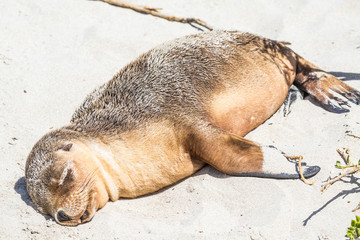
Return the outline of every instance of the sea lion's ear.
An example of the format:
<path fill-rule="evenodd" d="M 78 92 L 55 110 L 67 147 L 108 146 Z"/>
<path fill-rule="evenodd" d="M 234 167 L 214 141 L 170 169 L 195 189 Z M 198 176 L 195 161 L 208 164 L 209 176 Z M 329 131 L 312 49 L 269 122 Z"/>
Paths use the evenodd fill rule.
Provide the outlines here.
<path fill-rule="evenodd" d="M 73 143 L 66 143 L 68 144 L 65 144 L 60 148 L 65 151 L 70 151 L 70 150 L 73 145 Z"/>

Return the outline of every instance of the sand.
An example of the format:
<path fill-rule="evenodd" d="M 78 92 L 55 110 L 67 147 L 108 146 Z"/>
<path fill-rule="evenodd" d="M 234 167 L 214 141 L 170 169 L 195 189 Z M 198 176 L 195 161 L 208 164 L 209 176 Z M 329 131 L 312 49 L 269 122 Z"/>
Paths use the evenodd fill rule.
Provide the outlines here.
<path fill-rule="evenodd" d="M 0 151 L 1 155 L 0 184 L 0 239 L 343 239 L 348 226 L 356 214 L 351 211 L 359 203 L 357 176 L 346 178 L 334 185 L 324 193 L 320 192 L 321 185 L 329 177 L 340 173 L 334 166 L 335 162 L 341 159 L 335 149 L 347 146 L 352 152 L 353 161 L 357 162 L 360 157 L 360 140 L 346 134 L 360 135 L 360 106 L 352 105 L 351 112 L 346 114 L 334 114 L 324 110 L 307 99 L 296 101 L 290 114 L 286 117 L 278 113 L 246 137 L 263 144 L 272 144 L 289 154 L 304 156 L 304 161 L 311 165 L 318 165 L 323 169 L 314 179 L 318 182 L 309 187 L 299 180 L 281 180 L 229 177 L 210 167 L 206 167 L 193 176 L 160 192 L 148 196 L 130 200 L 121 200 L 108 204 L 96 214 L 92 222 L 76 227 L 59 226 L 52 218 L 42 215 L 36 211 L 26 191 L 24 172 L 26 158 L 34 143 L 44 134 L 50 130 L 67 124 L 73 112 L 89 92 L 102 83 L 107 81 L 126 64 L 143 52 L 167 40 L 200 31 L 186 24 L 174 23 L 95 1 L 45 0 L 0 1 Z M 279 1 L 256 0 L 196 1 L 185 0 L 177 1 L 156 0 L 135 2 L 163 8 L 163 12 L 180 16 L 199 17 L 217 29 L 233 29 L 252 32 L 272 39 L 289 41 L 295 51 L 310 61 L 343 79 L 347 84 L 360 89 L 360 4 L 358 0 L 340 1 Z"/>

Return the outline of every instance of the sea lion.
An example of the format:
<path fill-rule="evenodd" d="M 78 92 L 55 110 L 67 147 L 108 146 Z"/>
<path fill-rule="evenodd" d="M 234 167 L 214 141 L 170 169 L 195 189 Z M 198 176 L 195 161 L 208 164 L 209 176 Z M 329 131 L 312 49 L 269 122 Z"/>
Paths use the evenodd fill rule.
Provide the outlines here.
<path fill-rule="evenodd" d="M 45 135 L 35 145 L 28 156 L 25 171 L 28 193 L 41 213 L 52 215 L 58 223 L 65 225 L 77 225 L 91 220 L 97 210 L 105 205 L 109 199 L 114 201 L 122 197 L 131 198 L 153 192 L 189 176 L 208 163 L 222 172 L 231 175 L 282 178 L 298 178 L 293 165 L 278 157 L 267 156 L 274 153 L 270 148 L 263 147 L 243 137 L 275 113 L 285 100 L 290 87 L 293 83 L 308 94 L 328 111 L 340 113 L 348 111 L 343 105 L 345 101 L 335 96 L 339 94 L 356 104 L 360 104 L 360 93 L 333 76 L 305 60 L 282 43 L 251 34 L 234 31 L 213 31 L 179 38 L 159 46 L 143 54 L 125 67 L 109 81 L 89 95 L 73 116 L 70 124 Z M 318 166 L 306 168 L 304 175 L 309 178 L 319 171 Z"/>

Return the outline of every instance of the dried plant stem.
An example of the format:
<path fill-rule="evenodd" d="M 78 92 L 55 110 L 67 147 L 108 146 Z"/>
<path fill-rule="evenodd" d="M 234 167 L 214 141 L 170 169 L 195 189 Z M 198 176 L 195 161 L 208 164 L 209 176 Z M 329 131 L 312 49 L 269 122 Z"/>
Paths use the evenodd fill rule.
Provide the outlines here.
<path fill-rule="evenodd" d="M 344 148 L 340 149 L 337 149 L 337 151 L 349 167 L 344 167 L 345 170 L 336 177 L 332 179 L 329 176 L 327 183 L 323 185 L 322 186 L 321 190 L 322 192 L 326 190 L 333 184 L 342 178 L 348 175 L 353 174 L 359 171 L 360 169 L 360 165 L 351 165 L 351 163 L 349 159 L 349 155 L 350 151 L 348 148 Z"/>
<path fill-rule="evenodd" d="M 356 212 L 355 211 L 360 209 L 360 203 L 358 203 L 357 207 L 355 207 L 352 211 L 352 212 Z"/>
<path fill-rule="evenodd" d="M 347 148 L 343 148 L 340 150 L 341 149 L 337 149 L 337 151 L 343 159 L 344 160 L 346 164 L 348 164 L 347 160 L 348 160 L 350 150 Z"/>
<path fill-rule="evenodd" d="M 285 154 L 284 156 L 287 158 L 295 160 L 298 160 L 298 165 L 300 176 L 303 182 L 308 185 L 312 185 L 316 183 L 316 179 L 315 181 L 310 183 L 306 181 L 306 180 L 303 175 L 302 172 L 301 162 L 303 158 L 304 157 L 300 155 L 296 156 L 290 156 Z"/>
<path fill-rule="evenodd" d="M 333 179 L 329 178 L 326 184 L 321 186 L 323 187 L 321 189 L 322 192 L 326 190 L 333 184 L 337 181 L 346 176 L 351 174 L 355 173 L 360 170 L 360 166 L 358 165 L 354 165 L 353 167 L 349 168 L 348 168 L 340 174 L 335 178 Z"/>
<path fill-rule="evenodd" d="M 120 7 L 125 8 L 131 9 L 138 12 L 146 14 L 149 14 L 153 16 L 165 19 L 169 21 L 173 21 L 183 23 L 196 24 L 205 28 L 211 31 L 214 29 L 211 27 L 205 22 L 197 18 L 182 18 L 164 14 L 158 11 L 162 9 L 160 8 L 156 8 L 144 6 L 141 6 L 132 4 L 117 0 L 99 0 L 109 4 Z"/>

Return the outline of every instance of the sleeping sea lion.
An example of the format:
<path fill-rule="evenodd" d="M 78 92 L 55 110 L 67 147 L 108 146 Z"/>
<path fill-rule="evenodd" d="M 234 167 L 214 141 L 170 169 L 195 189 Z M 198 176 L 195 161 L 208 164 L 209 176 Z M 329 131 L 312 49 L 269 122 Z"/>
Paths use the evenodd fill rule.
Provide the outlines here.
<path fill-rule="evenodd" d="M 261 146 L 243 137 L 275 113 L 284 101 L 291 85 L 294 84 L 331 112 L 341 113 L 349 110 L 344 108 L 345 98 L 356 104 L 360 104 L 360 93 L 333 76 L 304 59 L 282 43 L 251 34 L 233 31 L 213 31 L 179 38 L 161 45 L 143 54 L 126 66 L 109 81 L 90 94 L 72 117 L 70 124 L 45 135 L 35 144 L 28 157 L 25 170 L 28 194 L 42 213 L 52 215 L 58 223 L 65 225 L 77 225 L 91 220 L 97 210 L 105 205 L 109 199 L 114 201 L 122 197 L 131 198 L 154 192 L 189 176 L 207 164 L 228 175 L 279 178 L 299 178 L 293 165 L 280 154 L 276 155 L 273 149 Z M 304 175 L 311 178 L 321 168 L 313 166 L 305 168 Z"/>

